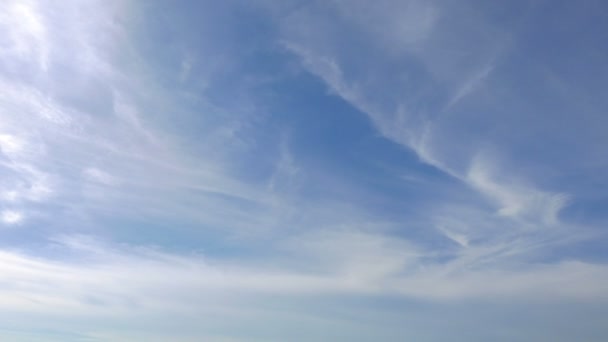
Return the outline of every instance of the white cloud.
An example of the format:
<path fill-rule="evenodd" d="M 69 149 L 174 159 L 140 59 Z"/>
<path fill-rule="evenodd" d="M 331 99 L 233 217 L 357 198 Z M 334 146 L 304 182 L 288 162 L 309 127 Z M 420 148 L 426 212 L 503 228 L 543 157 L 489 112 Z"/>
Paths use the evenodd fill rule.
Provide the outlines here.
<path fill-rule="evenodd" d="M 93 167 L 89 167 L 91 168 L 86 168 L 83 172 L 84 175 L 88 180 L 109 186 L 113 186 L 119 184 L 119 180 L 114 177 L 108 173 L 104 171 Z"/>
<path fill-rule="evenodd" d="M 182 59 L 180 64 L 180 68 L 179 77 L 180 82 L 184 82 L 188 80 L 189 79 L 191 75 L 192 69 L 194 66 L 196 61 L 193 55 L 187 53 Z"/>
<path fill-rule="evenodd" d="M 495 67 L 493 63 L 488 63 L 484 65 L 476 71 L 459 85 L 451 99 L 447 102 L 446 109 L 453 106 L 463 99 L 471 94 L 481 86 L 489 76 L 492 72 Z"/>
<path fill-rule="evenodd" d="M 469 240 L 465 234 L 457 233 L 449 230 L 443 227 L 439 227 L 439 230 L 448 238 L 463 247 L 468 247 L 469 243 Z"/>
<path fill-rule="evenodd" d="M 22 151 L 24 147 L 24 142 L 16 136 L 9 134 L 0 134 L 0 151 L 5 154 L 10 156 L 14 156 Z"/>
<path fill-rule="evenodd" d="M 41 171 L 36 167 L 29 164 L 14 163 L 8 165 L 7 168 L 13 170 L 17 175 L 14 179 L 8 178 L 14 182 L 7 182 L 7 189 L 4 193 L 6 199 L 13 201 L 23 201 L 40 202 L 46 200 L 52 196 L 54 191 L 50 175 Z"/>
<path fill-rule="evenodd" d="M 0 16 L 0 27 L 8 39 L 3 39 L 3 50 L 0 54 L 0 61 L 7 63 L 7 59 L 14 61 L 21 60 L 29 60 L 33 62 L 42 70 L 48 69 L 48 58 L 49 50 L 47 32 L 43 17 L 40 13 L 36 2 L 25 0 L 14 0 L 4 4 L 5 9 Z"/>
<path fill-rule="evenodd" d="M 94 239 L 78 237 L 56 240 L 55 253 L 69 253 L 79 256 L 72 261 L 53 261 L 11 251 L 0 251 L 0 270 L 11 283 L 0 288 L 0 305 L 3 311 L 34 312 L 52 314 L 67 310 L 78 315 L 136 315 L 142 312 L 196 312 L 202 303 L 211 301 L 219 305 L 229 304 L 229 298 L 263 295 L 309 296 L 339 293 L 370 296 L 379 295 L 397 295 L 414 298 L 440 299 L 483 299 L 499 297 L 511 297 L 515 299 L 540 299 L 608 300 L 603 284 L 608 280 L 608 270 L 605 266 L 575 262 L 541 265 L 530 265 L 517 269 L 486 267 L 470 267 L 454 268 L 451 263 L 425 263 L 423 267 L 411 267 L 403 260 L 410 258 L 411 252 L 391 248 L 394 241 L 376 235 L 329 236 L 311 246 L 303 246 L 309 251 L 313 247 L 315 256 L 324 258 L 315 262 L 327 267 L 321 272 L 310 268 L 307 259 L 293 259 L 287 264 L 283 263 L 223 262 L 194 255 L 188 256 L 171 254 L 148 248 L 100 244 Z M 343 262 L 346 258 L 350 260 L 346 268 Z"/>
<path fill-rule="evenodd" d="M 113 112 L 119 119 L 119 121 L 124 122 L 130 126 L 135 134 L 145 138 L 147 142 L 155 145 L 159 145 L 155 134 L 148 129 L 141 118 L 139 111 L 136 105 L 130 101 L 125 95 L 115 90 L 112 97 L 113 101 Z"/>
<path fill-rule="evenodd" d="M 530 186 L 526 186 L 518 182 L 514 175 L 511 176 L 498 173 L 498 166 L 493 165 L 486 156 L 478 155 L 473 160 L 466 179 L 472 186 L 497 202 L 500 206 L 498 213 L 504 216 L 523 219 L 530 219 L 539 224 L 544 225 L 553 225 L 558 223 L 558 215 L 560 211 L 568 202 L 568 197 L 566 194 L 545 192 Z"/>
<path fill-rule="evenodd" d="M 121 64 L 116 60 L 137 60 L 146 63 L 136 52 L 120 22 L 128 16 L 128 6 L 119 1 L 66 2 L 49 7 L 44 1 L 21 1 L 21 15 L 32 15 L 32 34 L 42 40 L 48 52 L 45 70 L 38 70 L 37 62 L 26 56 L 15 54 L 2 56 L 0 68 L 7 71 L 12 63 L 23 63 L 29 67 L 19 69 L 18 81 L 3 74 L 0 80 L 0 147 L 3 159 L 1 164 L 0 199 L 26 213 L 34 207 L 49 201 L 67 211 L 79 212 L 84 217 L 97 211 L 110 212 L 117 216 L 134 215 L 131 209 L 148 214 L 142 216 L 194 222 L 218 229 L 244 227 L 249 228 L 267 225 L 281 209 L 264 184 L 250 184 L 235 177 L 231 165 L 233 157 L 226 153 L 228 143 L 240 139 L 237 129 L 241 124 L 241 115 L 231 114 L 230 127 L 223 122 L 213 122 L 200 126 L 206 130 L 201 141 L 194 144 L 191 138 L 158 130 L 158 122 L 173 122 L 175 118 L 188 120 L 193 116 L 206 120 L 208 115 L 198 111 L 193 115 L 191 104 L 184 105 L 180 91 L 164 88 L 151 80 L 144 71 Z M 7 32 L 29 29 L 16 27 L 25 23 L 14 23 L 2 13 L 0 17 L 2 28 L 7 25 Z M 27 71 L 34 68 L 39 77 L 29 78 Z M 43 208 L 43 215 L 58 215 Z M 239 208 L 241 203 L 247 203 L 248 209 Z M 36 22 L 44 27 L 36 29 Z M 266 213 L 262 219 L 259 211 Z"/>
<path fill-rule="evenodd" d="M 444 273 L 444 270 L 432 270 L 413 279 L 404 279 L 396 288 L 405 295 L 426 297 L 431 298 L 458 299 L 475 298 L 479 299 L 506 298 L 520 299 L 523 297 L 532 300 L 550 301 L 559 298 L 567 298 L 583 300 L 608 300 L 607 294 L 598 283 L 591 284 L 587 282 L 600 282 L 608 276 L 608 269 L 603 265 L 597 265 L 578 262 L 565 262 L 560 264 L 527 266 L 516 271 L 512 270 L 473 270 L 450 275 Z"/>
<path fill-rule="evenodd" d="M 302 170 L 298 165 L 293 154 L 292 153 L 289 148 L 287 138 L 283 137 L 279 144 L 279 154 L 274 171 L 268 183 L 268 187 L 270 191 L 281 193 L 297 188 L 297 184 L 298 176 L 301 176 Z"/>
<path fill-rule="evenodd" d="M 5 280 L 0 286 L 0 311 L 11 314 L 11 328 L 23 327 L 30 335 L 33 327 L 45 327 L 93 338 L 112 339 L 146 338 L 148 333 L 160 337 L 172 334 L 174 339 L 188 336 L 232 337 L 235 325 L 253 337 L 265 335 L 247 324 L 253 319 L 263 326 L 272 322 L 295 322 L 319 328 L 340 323 L 340 332 L 354 332 L 365 313 L 396 319 L 392 313 L 365 305 L 354 308 L 347 298 L 369 299 L 388 298 L 398 306 L 402 299 L 421 299 L 442 304 L 442 317 L 446 317 L 444 309 L 457 302 L 475 307 L 481 303 L 510 303 L 519 311 L 521 307 L 536 308 L 544 303 L 580 303 L 591 300 L 602 306 L 608 299 L 603 285 L 608 279 L 608 270 L 605 266 L 572 261 L 563 263 L 515 265 L 479 262 L 497 252 L 470 246 L 463 254 L 447 261 L 444 254 L 435 259 L 434 252 L 414 247 L 409 242 L 378 232 L 372 227 L 363 230 L 352 227 L 340 227 L 293 235 L 288 241 L 267 244 L 267 257 L 220 259 L 189 253 L 169 253 L 156 248 L 106 243 L 88 236 L 65 236 L 37 249 L 35 253 L 5 249 L 0 250 L 0 270 Z M 387 328 L 370 319 L 364 328 L 368 331 L 363 340 L 379 335 L 378 329 Z M 215 335 L 209 336 L 210 330 L 199 327 L 213 325 Z M 308 317 L 317 317 L 316 321 L 308 321 Z M 420 313 L 417 308 L 413 313 L 417 317 Z"/>
<path fill-rule="evenodd" d="M 291 236 L 283 247 L 301 258 L 310 259 L 310 267 L 318 268 L 323 272 L 339 275 L 352 284 L 357 284 L 363 288 L 369 287 L 372 292 L 378 289 L 372 289 L 374 283 L 404 272 L 409 272 L 411 268 L 416 266 L 422 256 L 422 252 L 405 240 L 373 231 L 375 227 L 370 227 L 365 231 L 352 226 L 339 226 L 337 227 L 326 227 L 322 230 L 298 234 Z"/>
<path fill-rule="evenodd" d="M 526 221 L 532 225 L 547 226 L 559 224 L 559 213 L 568 203 L 570 196 L 564 193 L 541 190 L 523 174 L 511 169 L 506 161 L 499 168 L 491 168 L 492 162 L 479 152 L 493 140 L 474 140 L 480 132 L 467 132 L 467 126 L 447 112 L 455 104 L 475 91 L 494 70 L 498 57 L 506 48 L 502 46 L 498 48 L 492 43 L 485 47 L 474 47 L 486 63 L 474 66 L 464 57 L 461 62 L 467 65 L 460 70 L 455 62 L 447 63 L 454 68 L 448 69 L 434 64 L 446 58 L 435 45 L 442 43 L 441 37 L 465 39 L 453 36 L 442 23 L 424 25 L 426 34 L 406 51 L 401 51 L 400 55 L 411 61 L 406 65 L 398 64 L 389 72 L 378 65 L 392 62 L 393 58 L 389 53 L 368 54 L 368 64 L 358 64 L 360 57 L 354 59 L 355 51 L 347 54 L 332 47 L 356 30 L 340 21 L 343 15 L 354 18 L 367 18 L 376 15 L 391 20 L 394 8 L 380 4 L 361 6 L 352 6 L 340 14 L 336 14 L 333 22 L 328 18 L 324 18 L 323 24 L 312 24 L 322 19 L 312 18 L 305 9 L 285 22 L 283 45 L 300 59 L 304 68 L 324 81 L 331 91 L 368 116 L 379 132 L 387 138 L 414 151 L 423 162 L 433 166 L 482 194 L 498 205 L 498 213 L 503 216 Z M 417 109 L 428 105 L 430 95 L 403 91 L 412 87 L 406 76 L 415 72 L 419 66 L 417 62 L 428 67 L 431 73 L 420 79 L 418 88 L 430 87 L 447 90 L 451 94 L 443 106 L 437 106 L 435 112 Z M 355 29 L 369 30 L 369 24 L 355 20 Z M 374 34 L 389 36 L 397 31 L 393 29 Z M 374 43 L 371 38 L 359 43 L 371 47 Z M 435 59 L 429 58 L 429 63 L 422 57 L 433 57 L 428 54 L 442 55 Z M 441 13 L 441 8 L 431 8 L 429 13 Z M 375 82 L 381 75 L 385 76 L 385 82 Z M 364 55 L 368 51 L 358 51 Z M 476 17 L 471 20 L 482 20 Z"/>
<path fill-rule="evenodd" d="M 10 225 L 19 224 L 24 218 L 22 212 L 13 210 L 3 210 L 0 215 L 1 221 L 8 225 Z"/>
<path fill-rule="evenodd" d="M 436 23 L 440 16 L 438 8 L 430 1 L 409 0 L 403 1 L 387 1 L 383 0 L 372 2 L 356 0 L 352 1 L 335 0 L 331 3 L 337 7 L 339 12 L 346 18 L 353 21 L 359 27 L 373 35 L 373 40 L 377 41 L 387 52 L 398 54 L 408 50 L 416 49 L 418 45 L 424 42 L 432 33 Z"/>

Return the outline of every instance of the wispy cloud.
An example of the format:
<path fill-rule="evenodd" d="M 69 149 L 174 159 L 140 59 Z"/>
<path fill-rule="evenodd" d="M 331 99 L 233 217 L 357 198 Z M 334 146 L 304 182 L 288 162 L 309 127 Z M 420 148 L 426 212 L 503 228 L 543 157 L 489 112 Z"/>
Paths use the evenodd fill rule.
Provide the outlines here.
<path fill-rule="evenodd" d="M 284 245 L 303 256 L 321 257 L 325 260 L 323 270 L 310 270 L 305 259 L 291 259 L 283 268 L 274 263 L 234 263 L 196 255 L 175 255 L 155 249 L 123 245 L 115 246 L 82 236 L 60 238 L 47 247 L 56 255 L 73 255 L 69 260 L 51 260 L 5 249 L 0 254 L 0 269 L 10 281 L 0 288 L 4 311 L 54 318 L 61 313 L 70 313 L 62 316 L 69 321 L 76 316 L 95 322 L 113 317 L 137 320 L 151 325 L 159 314 L 208 316 L 212 312 L 229 317 L 244 312 L 257 312 L 254 298 L 261 296 L 265 298 L 288 295 L 305 298 L 309 304 L 321 303 L 328 294 L 375 296 L 379 294 L 438 300 L 491 300 L 495 298 L 510 298 L 515 301 L 568 299 L 607 300 L 603 285 L 608 275 L 608 271 L 604 266 L 573 262 L 551 265 L 536 265 L 517 270 L 471 267 L 453 262 L 443 265 L 430 262 L 419 263 L 420 253 L 402 247 L 400 242 L 375 235 L 337 232 L 305 237 L 301 242 Z M 114 325 L 93 329 L 99 334 L 124 331 L 118 335 L 128 336 L 130 329 L 118 328 Z M 266 319 L 278 319 L 282 314 L 280 309 L 266 309 Z M 316 312 L 310 305 L 299 310 Z"/>
<path fill-rule="evenodd" d="M 87 5 L 74 5 L 84 12 L 96 13 L 86 22 L 72 18 L 74 8 L 66 4 L 66 11 L 52 11 L 39 2 L 14 2 L 24 13 L 35 17 L 37 25 L 32 29 L 52 53 L 45 54 L 46 67 L 40 70 L 40 79 L 16 78 L 5 74 L 0 84 L 2 109 L 0 120 L 0 141 L 3 157 L 2 163 L 5 173 L 2 183 L 3 202 L 15 204 L 25 216 L 34 203 L 48 203 L 52 197 L 53 204 L 94 215 L 97 209 L 123 216 L 127 207 L 136 207 L 152 215 L 180 215 L 184 221 L 204 223 L 219 229 L 253 224 L 252 214 L 237 213 L 240 203 L 249 202 L 252 208 L 267 207 L 268 212 L 274 210 L 270 194 L 264 194 L 265 184 L 249 184 L 229 175 L 232 161 L 225 158 L 226 140 L 236 140 L 234 133 L 225 133 L 225 122 L 207 124 L 209 138 L 201 146 L 209 153 L 194 157 L 195 147 L 188 152 L 181 148 L 194 140 L 162 132 L 157 126 L 175 116 L 192 117 L 192 108 L 176 102 L 169 112 L 159 110 L 151 102 L 164 106 L 181 96 L 178 90 L 165 89 L 154 81 L 142 86 L 147 74 L 114 61 L 120 53 L 139 58 L 126 33 L 112 24 L 110 17 L 127 19 L 124 6 L 94 2 Z M 71 82 L 61 82 L 55 74 L 66 67 L 72 76 Z M 22 56 L 8 56 L 3 60 L 4 66 L 12 61 L 29 62 Z M 95 57 L 94 65 L 81 61 L 87 56 Z M 155 93 L 154 101 L 141 101 Z M 18 30 L 28 22 L 20 22 L 18 27 L 9 30 Z M 12 27 L 8 18 L 1 23 Z M 102 32 L 102 39 L 93 32 Z M 223 139 L 218 135 L 231 134 Z M 39 56 L 41 51 L 30 51 Z M 208 210 L 200 210 L 202 204 Z M 119 45 L 125 50 L 116 50 Z"/>
<path fill-rule="evenodd" d="M 406 89 L 411 85 L 402 81 L 392 81 L 395 77 L 376 65 L 388 62 L 391 58 L 382 54 L 370 56 L 369 64 L 351 68 L 353 58 L 331 48 L 331 43 L 344 38 L 339 35 L 339 25 L 318 25 L 312 28 L 297 21 L 297 26 L 286 28 L 284 41 L 287 48 L 300 58 L 304 67 L 309 71 L 323 80 L 333 92 L 367 115 L 384 136 L 415 151 L 420 159 L 498 202 L 500 214 L 513 217 L 525 217 L 534 220 L 535 224 L 549 225 L 558 223 L 558 213 L 568 202 L 568 194 L 538 190 L 533 184 L 520 179 L 525 175 L 509 175 L 503 164 L 500 176 L 496 174 L 497 169 L 491 169 L 489 160 L 481 161 L 480 156 L 485 144 L 491 144 L 491 141 L 478 143 L 476 148 L 469 148 L 469 142 L 452 140 L 466 135 L 466 127 L 451 124 L 451 120 L 444 120 L 445 111 L 469 94 L 482 83 L 495 67 L 495 63 L 487 63 L 471 75 L 464 74 L 458 82 L 458 89 L 450 96 L 446 98 L 444 107 L 421 109 L 414 103 L 421 101 L 421 96 L 429 101 L 431 94 L 401 94 L 394 88 L 388 88 L 382 93 L 378 92 L 381 86 L 369 80 L 367 67 L 373 69 L 378 73 L 386 76 L 387 88 L 393 82 Z M 402 53 L 403 57 L 425 56 L 433 50 L 432 46 L 438 42 L 426 35 Z M 420 80 L 420 88 L 431 87 L 438 89 L 446 85 L 424 75 Z M 396 72 L 407 74 L 416 73 L 416 62 L 395 68 Z M 364 17 L 364 12 L 354 6 L 351 10 Z M 376 10 L 388 12 L 381 5 Z M 342 20 L 341 15 L 335 15 L 337 21 Z M 304 15 L 293 15 L 300 20 Z M 434 75 L 440 70 L 430 70 Z M 425 30 L 433 30 L 431 25 Z M 447 83 L 447 89 L 451 87 L 451 83 Z M 420 59 L 421 64 L 427 63 Z M 444 70 L 446 74 L 452 71 Z"/>
<path fill-rule="evenodd" d="M 11 293 L 19 292 L 23 294 L 5 303 L 14 303 L 10 310 L 58 310 L 69 307 L 85 313 L 99 314 L 115 308 L 126 312 L 150 309 L 159 310 L 169 308 L 194 310 L 198 305 L 190 300 L 201 300 L 214 293 L 234 293 L 269 294 L 290 293 L 300 295 L 332 293 L 396 294 L 415 297 L 446 298 L 489 298 L 493 296 L 513 296 L 517 298 L 548 297 L 601 298 L 605 296 L 601 284 L 608 274 L 604 266 L 574 262 L 552 265 L 537 265 L 518 270 L 457 267 L 458 259 L 444 265 L 426 259 L 424 268 L 417 267 L 418 261 L 429 257 L 411 248 L 403 249 L 402 242 L 371 234 L 335 231 L 315 236 L 302 236 L 300 242 L 288 241 L 280 249 L 293 251 L 283 266 L 257 261 L 247 263 L 224 261 L 198 255 L 179 255 L 167 253 L 154 248 L 107 244 L 86 236 L 62 237 L 47 247 L 60 255 L 77 254 L 80 261 L 54 261 L 7 250 L 2 252 L 2 268 L 16 283 L 19 278 L 26 284 L 42 284 L 37 288 L 23 286 L 3 288 L 3 297 L 8 299 Z M 323 269 L 311 270 L 302 261 L 310 257 L 326 259 Z M 551 282 L 571 282 L 571 287 L 549 289 Z M 27 298 L 39 298 L 35 303 Z M 353 247 L 359 252 L 353 254 Z M 49 306 L 51 300 L 56 306 Z"/>
<path fill-rule="evenodd" d="M 32 61 L 42 70 L 48 69 L 48 60 L 49 50 L 47 32 L 45 23 L 36 2 L 32 1 L 8 1 L 0 19 L 0 24 L 7 39 L 3 48 L 2 59 L 6 62 L 16 62 L 26 60 Z M 16 64 L 12 67 L 18 67 Z"/>
<path fill-rule="evenodd" d="M 452 97 L 447 103 L 446 108 L 453 106 L 467 96 L 474 92 L 478 87 L 482 86 L 485 80 L 491 73 L 494 68 L 493 63 L 488 63 L 480 68 L 479 70 L 474 73 L 460 85 Z"/>
<path fill-rule="evenodd" d="M 498 214 L 515 218 L 528 218 L 539 224 L 548 225 L 553 225 L 559 223 L 558 214 L 568 202 L 568 195 L 561 193 L 551 193 L 538 190 L 533 187 L 517 183 L 517 180 L 507 175 L 498 175 L 497 166 L 487 162 L 483 156 L 477 156 L 473 161 L 466 178 L 471 185 L 489 197 L 498 202 L 500 208 Z M 503 177 L 503 180 L 495 179 L 498 177 Z"/>

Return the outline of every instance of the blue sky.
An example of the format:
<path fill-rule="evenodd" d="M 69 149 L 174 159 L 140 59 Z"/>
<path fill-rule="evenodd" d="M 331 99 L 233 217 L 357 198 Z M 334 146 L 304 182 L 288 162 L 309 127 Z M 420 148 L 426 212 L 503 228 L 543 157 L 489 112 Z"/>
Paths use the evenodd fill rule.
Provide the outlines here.
<path fill-rule="evenodd" d="M 608 8 L 603 1 L 431 1 L 414 0 L 238 1 L 6 0 L 0 15 L 0 338 L 13 341 L 603 341 L 608 338 L 608 265 L 606 225 L 608 221 L 608 127 L 606 87 L 608 83 Z"/>

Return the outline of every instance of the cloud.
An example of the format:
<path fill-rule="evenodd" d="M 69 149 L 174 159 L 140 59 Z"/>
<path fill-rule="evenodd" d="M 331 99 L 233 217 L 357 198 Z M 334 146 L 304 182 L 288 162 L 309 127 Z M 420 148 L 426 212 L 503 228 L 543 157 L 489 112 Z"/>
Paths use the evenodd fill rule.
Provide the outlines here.
<path fill-rule="evenodd" d="M 53 260 L 8 250 L 2 251 L 0 266 L 15 285 L 2 288 L 4 310 L 58 310 L 69 307 L 83 314 L 102 314 L 116 309 L 120 312 L 172 309 L 191 310 L 198 305 L 189 301 L 202 300 L 210 295 L 225 293 L 320 295 L 325 293 L 396 294 L 405 296 L 437 298 L 484 298 L 494 296 L 513 296 L 517 298 L 548 297 L 580 298 L 605 298 L 600 281 L 608 276 L 605 266 L 575 262 L 547 265 L 539 264 L 516 270 L 490 268 L 454 269 L 451 264 L 428 262 L 424 268 L 417 268 L 414 260 L 425 257 L 419 253 L 399 247 L 400 242 L 380 236 L 352 232 L 333 235 L 324 232 L 318 239 L 304 236 L 305 242 L 294 245 L 292 241 L 280 248 L 296 248 L 287 263 L 278 264 L 242 261 L 238 262 L 224 261 L 198 255 L 173 254 L 149 247 L 107 244 L 87 236 L 67 236 L 57 239 L 44 250 L 49 248 L 59 255 L 78 255 L 70 260 Z M 307 269 L 303 261 L 311 256 L 326 259 L 325 270 Z M 548 289 L 553 282 L 568 283 L 568 287 L 555 287 Z M 10 294 L 22 294 L 9 301 Z"/>
<path fill-rule="evenodd" d="M 302 234 L 297 234 L 289 239 L 282 248 L 289 250 L 301 258 L 310 259 L 310 266 L 315 265 L 325 272 L 343 277 L 351 284 L 359 284 L 364 287 L 369 286 L 376 282 L 381 283 L 387 278 L 406 272 L 417 264 L 423 256 L 422 252 L 407 241 L 375 231 L 373 227 L 359 229 L 351 226 L 326 227 L 318 231 L 312 231 Z M 372 292 L 378 291 L 375 288 Z"/>
<path fill-rule="evenodd" d="M 320 272 L 306 266 L 305 259 L 292 259 L 287 263 L 236 262 L 224 261 L 198 255 L 183 255 L 167 253 L 154 248 L 123 245 L 115 246 L 82 236 L 75 236 L 58 239 L 43 250 L 53 250 L 55 255 L 72 255 L 69 260 L 43 258 L 4 249 L 0 254 L 0 268 L 8 281 L 0 289 L 3 311 L 36 313 L 53 315 L 61 312 L 102 318 L 109 314 L 127 317 L 143 313 L 166 312 L 186 313 L 199 311 L 206 303 L 216 306 L 246 304 L 248 296 L 305 296 L 317 301 L 327 294 L 376 296 L 391 295 L 438 300 L 482 300 L 496 298 L 512 298 L 516 300 L 608 300 L 602 285 L 608 277 L 608 271 L 605 266 L 572 261 L 549 265 L 529 265 L 517 270 L 491 267 L 455 268 L 455 261 L 444 264 L 426 261 L 421 268 L 411 261 L 422 256 L 400 248 L 395 240 L 366 234 L 340 233 L 334 236 L 324 234 L 321 240 L 306 238 L 309 242 L 298 245 L 300 258 L 306 254 L 324 258 L 326 268 Z M 239 299 L 232 304 L 230 298 Z"/>
<path fill-rule="evenodd" d="M 8 36 L 3 41 L 3 52 L 0 56 L 4 63 L 9 59 L 9 63 L 21 60 L 30 60 L 34 62 L 40 70 L 46 70 L 48 66 L 48 56 L 49 52 L 47 32 L 43 17 L 40 13 L 36 2 L 30 1 L 9 1 L 6 5 L 5 10 L 0 17 L 0 24 L 4 35 Z"/>
<path fill-rule="evenodd" d="M 279 143 L 279 153 L 274 172 L 270 178 L 268 188 L 272 191 L 281 192 L 285 190 L 292 190 L 297 187 L 297 180 L 302 171 L 298 165 L 293 154 L 290 150 L 288 143 L 288 139 L 284 136 Z"/>
<path fill-rule="evenodd" d="M 23 146 L 24 144 L 22 140 L 15 136 L 10 134 L 0 134 L 0 150 L 3 154 L 11 156 L 11 155 L 15 155 L 19 153 L 23 150 Z"/>
<path fill-rule="evenodd" d="M 106 172 L 96 168 L 88 168 L 83 171 L 84 177 L 92 181 L 105 185 L 111 186 L 119 184 L 119 180 L 114 177 Z"/>
<path fill-rule="evenodd" d="M 469 243 L 469 240 L 466 235 L 453 232 L 443 227 L 439 227 L 439 230 L 448 238 L 463 247 L 468 247 Z"/>
<path fill-rule="evenodd" d="M 420 1 L 416 0 L 400 1 L 379 1 L 372 3 L 358 0 L 354 1 L 333 1 L 332 3 L 348 22 L 353 22 L 359 28 L 366 31 L 388 52 L 398 54 L 411 49 L 416 49 L 417 45 L 425 41 L 431 35 L 440 16 L 439 9 L 432 1 Z"/>
<path fill-rule="evenodd" d="M 310 12 L 321 11 L 312 5 L 301 10 L 286 21 L 283 33 L 283 45 L 299 58 L 305 69 L 322 80 L 332 92 L 368 116 L 379 132 L 385 137 L 415 152 L 423 162 L 433 166 L 498 204 L 500 215 L 526 220 L 535 225 L 555 225 L 559 223 L 559 213 L 571 199 L 570 195 L 557 191 L 543 191 L 522 173 L 508 168 L 509 161 L 502 162 L 499 170 L 490 166 L 495 163 L 484 156 L 487 146 L 495 146 L 493 154 L 506 155 L 501 149 L 506 147 L 469 128 L 473 120 L 463 114 L 459 114 L 452 106 L 474 92 L 496 68 L 497 61 L 509 44 L 497 45 L 488 41 L 484 47 L 476 47 L 483 65 L 467 65 L 464 72 L 455 66 L 460 62 L 468 63 L 465 57 L 448 63 L 455 68 L 449 69 L 435 65 L 435 60 L 445 57 L 433 58 L 436 45 L 444 43 L 441 37 L 449 36 L 458 41 L 453 45 L 465 44 L 468 26 L 461 22 L 451 24 L 463 30 L 461 37 L 449 32 L 443 21 L 432 21 L 425 30 L 433 33 L 422 35 L 400 54 L 407 62 L 395 63 L 389 53 L 370 53 L 368 49 L 355 49 L 356 45 L 370 48 L 376 43 L 370 38 L 362 38 L 352 47 L 346 44 L 340 51 L 333 47 L 340 41 L 349 41 L 358 30 L 368 30 L 370 26 L 356 21 L 352 26 L 343 22 L 353 17 L 369 18 L 368 13 L 372 10 L 351 6 L 345 14 L 340 12 L 313 18 Z M 391 18 L 394 7 L 369 6 L 386 18 Z M 428 10 L 434 13 L 443 13 L 448 9 L 439 7 Z M 375 34 L 389 36 L 397 32 L 393 29 Z M 413 5 L 412 12 L 428 13 Z M 498 34 L 507 43 L 509 34 Z M 419 103 L 439 103 L 435 107 Z M 443 91 L 447 95 L 443 97 L 435 95 Z M 383 68 L 384 64 L 391 64 L 392 68 Z M 476 16 L 470 20 L 484 21 Z M 305 25 L 309 23 L 322 21 L 316 25 Z M 417 21 L 410 24 L 416 27 Z"/>
<path fill-rule="evenodd" d="M 2 220 L 5 224 L 10 225 L 19 224 L 24 218 L 23 214 L 21 212 L 12 210 L 3 210 L 0 216 Z"/>
<path fill-rule="evenodd" d="M 466 178 L 471 185 L 497 202 L 500 206 L 498 213 L 504 216 L 518 218 L 527 218 L 544 225 L 554 225 L 558 223 L 558 214 L 568 202 L 568 195 L 561 193 L 556 193 L 544 192 L 522 184 L 518 184 L 515 179 L 510 179 L 504 175 L 497 176 L 497 166 L 490 163 L 482 156 L 477 156 L 473 161 Z M 507 179 L 499 180 L 495 179 L 501 176 Z"/>
<path fill-rule="evenodd" d="M 24 213 L 31 211 L 52 216 L 60 223 L 63 213 L 77 212 L 82 220 L 102 213 L 124 218 L 133 215 L 132 207 L 146 220 L 158 219 L 168 225 L 176 216 L 185 222 L 201 224 L 220 230 L 267 225 L 258 212 L 264 211 L 270 221 L 280 212 L 273 195 L 267 193 L 265 180 L 256 183 L 244 181 L 233 175 L 238 172 L 233 165 L 240 156 L 231 155 L 230 145 L 243 137 L 238 131 L 248 119 L 242 113 L 233 113 L 230 123 L 213 117 L 221 109 L 208 105 L 208 112 L 202 111 L 204 99 L 188 99 L 185 104 L 182 89 L 170 89 L 159 82 L 149 82 L 148 64 L 120 22 L 129 18 L 128 6 L 115 2 L 64 3 L 60 10 L 50 9 L 40 1 L 26 1 L 21 3 L 13 2 L 35 17 L 40 28 L 33 31 L 48 49 L 45 69 L 38 72 L 39 77 L 32 77 L 25 71 L 18 75 L 3 73 L 0 79 L 0 114 L 1 200 Z M 0 60 L 1 71 L 7 71 L 14 60 L 24 63 L 31 69 L 38 69 L 36 62 L 19 55 L 12 55 Z M 185 126 L 201 127 L 194 137 L 164 128 L 181 120 Z M 2 24 L 15 31 L 11 19 L 2 17 Z M 141 60 L 141 68 L 131 68 L 130 60 Z M 83 13 L 88 13 L 87 20 L 82 20 Z M 193 110 L 193 103 L 202 103 Z"/>
<path fill-rule="evenodd" d="M 488 63 L 480 68 L 479 70 L 474 73 L 460 85 L 452 97 L 447 103 L 446 108 L 448 108 L 454 105 L 463 99 L 467 96 L 473 93 L 476 89 L 482 85 L 484 81 L 488 78 L 494 68 L 495 68 L 494 63 Z"/>
<path fill-rule="evenodd" d="M 190 76 L 191 76 L 192 70 L 195 64 L 195 58 L 190 54 L 185 54 L 185 55 L 182 60 L 180 66 L 179 78 L 180 82 L 184 82 L 187 81 Z"/>
<path fill-rule="evenodd" d="M 112 243 L 81 235 L 63 235 L 40 247 L 36 253 L 3 248 L 0 252 L 0 269 L 7 280 L 0 287 L 1 310 L 15 317 L 37 317 L 35 327 L 53 327 L 56 331 L 102 339 L 111 336 L 119 340 L 152 332 L 156 336 L 207 336 L 207 323 L 216 327 L 214 336 L 240 338 L 234 329 L 237 324 L 250 338 L 280 339 L 284 334 L 270 336 L 245 323 L 253 317 L 262 326 L 274 322 L 297 322 L 317 327 L 340 323 L 340 332 L 347 335 L 356 330 L 357 323 L 370 310 L 388 319 L 399 319 L 399 315 L 374 308 L 353 306 L 349 298 L 376 300 L 387 297 L 400 307 L 400 301 L 423 300 L 441 304 L 443 316 L 452 303 L 464 303 L 469 308 L 489 302 L 504 308 L 505 303 L 524 303 L 532 311 L 548 303 L 581 303 L 591 301 L 602 303 L 608 300 L 603 285 L 608 277 L 608 269 L 603 265 L 572 261 L 550 264 L 516 264 L 509 266 L 500 262 L 483 262 L 483 256 L 495 255 L 498 249 L 483 251 L 472 245 L 466 253 L 451 259 L 394 237 L 353 227 L 327 227 L 316 232 L 308 232 L 266 245 L 267 257 L 227 259 L 196 253 L 171 253 L 156 247 Z M 337 320 L 333 309 L 327 312 L 327 306 L 345 309 L 343 318 Z M 372 335 L 378 336 L 377 325 L 371 325 Z M 397 312 L 409 313 L 409 303 Z M 187 317 L 204 318 L 204 325 Z M 308 321 L 308 317 L 317 317 L 316 321 Z M 383 329 L 396 329 L 391 324 Z M 287 317 L 284 305 L 289 307 Z"/>

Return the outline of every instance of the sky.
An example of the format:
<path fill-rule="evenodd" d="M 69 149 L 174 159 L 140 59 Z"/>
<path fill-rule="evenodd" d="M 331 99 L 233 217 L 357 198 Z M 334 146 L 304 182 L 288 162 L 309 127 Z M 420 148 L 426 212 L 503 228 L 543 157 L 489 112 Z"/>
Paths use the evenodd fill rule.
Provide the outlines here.
<path fill-rule="evenodd" d="M 606 341 L 608 337 L 608 106 L 608 5 L 605 1 L 357 0 L 150 1 L 108 0 L 2 0 L 0 10 L 0 340 L 15 341 Z"/>

